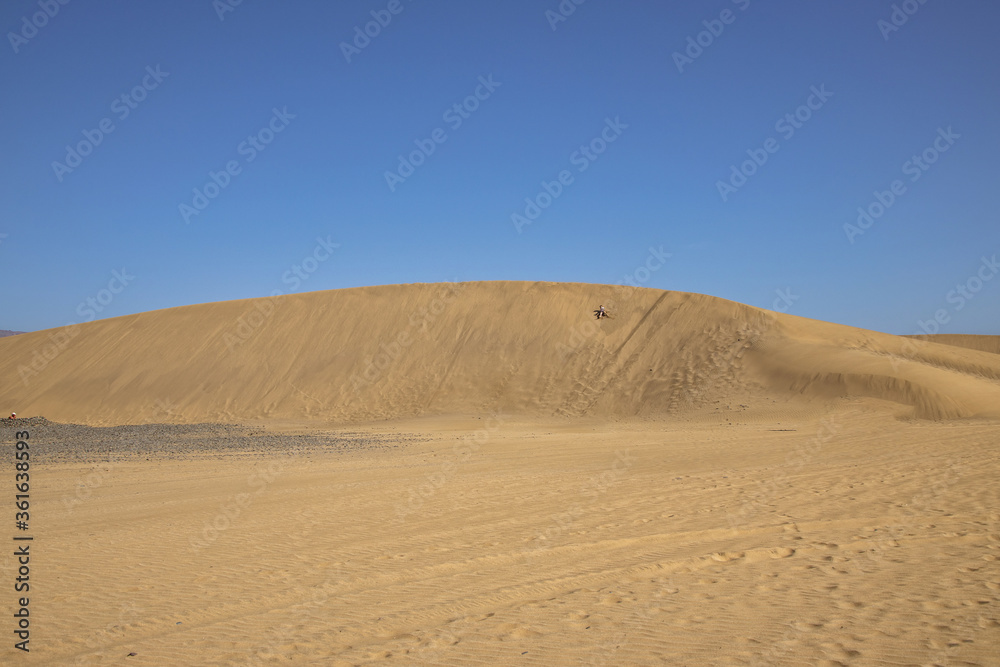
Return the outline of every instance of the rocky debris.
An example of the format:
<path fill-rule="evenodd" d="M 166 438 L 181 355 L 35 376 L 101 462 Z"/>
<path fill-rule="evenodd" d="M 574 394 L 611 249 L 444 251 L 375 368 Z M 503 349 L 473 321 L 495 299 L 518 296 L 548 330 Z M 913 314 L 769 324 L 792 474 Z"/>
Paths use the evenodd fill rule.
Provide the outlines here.
<path fill-rule="evenodd" d="M 391 435 L 335 431 L 321 431 L 305 434 L 272 433 L 255 426 L 211 423 L 186 425 L 168 424 L 127 425 L 108 427 L 98 427 L 52 422 L 41 416 L 0 421 L 0 450 L 14 446 L 14 430 L 29 430 L 31 439 L 33 462 L 98 462 L 123 459 L 161 458 L 176 459 L 240 456 L 265 458 L 289 455 L 307 455 L 311 453 L 392 450 L 406 443 L 424 439 L 413 435 Z"/>
<path fill-rule="evenodd" d="M 7 415 L 0 419 L 0 429 L 9 428 L 13 429 L 15 427 L 19 429 L 37 427 L 47 425 L 53 423 L 42 417 L 20 418 L 11 420 L 7 418 Z"/>

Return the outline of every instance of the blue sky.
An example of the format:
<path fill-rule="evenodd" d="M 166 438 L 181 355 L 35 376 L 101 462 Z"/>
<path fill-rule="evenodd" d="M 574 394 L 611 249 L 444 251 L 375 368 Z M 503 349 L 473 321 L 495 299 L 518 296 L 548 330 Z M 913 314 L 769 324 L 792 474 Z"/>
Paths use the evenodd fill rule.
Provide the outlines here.
<path fill-rule="evenodd" d="M 1000 334 L 1000 276 L 991 258 L 1000 253 L 998 217 L 1000 49 L 994 44 L 1000 6 L 982 1 L 837 2 L 737 0 L 673 3 L 598 0 L 486 3 L 416 0 L 262 2 L 92 3 L 70 0 L 10 0 L 0 9 L 3 140 L 0 180 L 0 329 L 30 330 L 187 304 L 374 284 L 505 279 L 616 283 L 627 278 L 648 287 L 703 293 L 793 314 L 895 333 L 914 333 L 938 314 L 941 332 Z M 859 207 L 876 214 L 858 227 Z"/>

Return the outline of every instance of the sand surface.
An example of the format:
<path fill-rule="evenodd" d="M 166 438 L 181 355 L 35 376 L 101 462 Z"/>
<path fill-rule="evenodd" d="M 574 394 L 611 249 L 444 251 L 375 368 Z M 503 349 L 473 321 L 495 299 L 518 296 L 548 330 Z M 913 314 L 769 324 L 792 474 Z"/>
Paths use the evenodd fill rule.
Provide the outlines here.
<path fill-rule="evenodd" d="M 0 556 L 3 664 L 76 665 L 408 664 L 421 665 L 1000 665 L 1000 360 L 993 337 L 904 338 L 773 313 L 699 295 L 587 285 L 477 283 L 369 288 L 181 308 L 0 339 L 0 403 L 28 419 L 0 426 L 0 461 L 14 462 L 14 429 L 32 433 L 31 654 L 11 649 L 17 565 L 12 548 Z M 603 302 L 614 318 L 595 322 L 589 312 Z"/>
<path fill-rule="evenodd" d="M 976 335 L 946 334 L 931 335 L 913 336 L 913 338 L 925 341 L 939 343 L 994 353 L 995 354 L 1000 354 L 1000 336 Z"/>
<path fill-rule="evenodd" d="M 794 403 L 807 407 L 832 397 L 870 397 L 898 402 L 902 414 L 934 419 L 985 416 L 1000 418 L 1000 355 L 981 350 L 878 333 L 766 311 L 708 296 L 650 289 L 580 284 L 482 282 L 477 283 L 401 285 L 328 291 L 174 308 L 0 339 L 0 404 L 24 417 L 42 415 L 53 421 L 97 425 L 305 420 L 334 425 L 426 415 L 473 414 L 495 410 L 526 416 L 648 417 L 714 408 L 714 401 L 732 398 L 753 408 Z M 596 321 L 591 312 L 603 303 L 613 318 Z"/>
<path fill-rule="evenodd" d="M 37 475 L 33 650 L 29 664 L 324 664 L 861 665 L 1000 664 L 1000 595 L 997 426 L 988 422 L 945 424 L 887 419 L 883 410 L 862 400 L 825 415 L 762 423 L 746 413 L 740 425 L 526 421 L 496 418 L 427 420 L 339 434 L 314 432 L 315 446 L 290 455 L 251 446 L 176 458 L 132 452 L 82 461 L 41 463 Z M 36 447 L 44 448 L 47 428 L 31 433 Z M 12 558 L 0 558 L 3 578 L 11 577 Z M 324 441 L 361 443 L 332 450 Z M 398 440 L 399 447 L 371 446 Z"/>

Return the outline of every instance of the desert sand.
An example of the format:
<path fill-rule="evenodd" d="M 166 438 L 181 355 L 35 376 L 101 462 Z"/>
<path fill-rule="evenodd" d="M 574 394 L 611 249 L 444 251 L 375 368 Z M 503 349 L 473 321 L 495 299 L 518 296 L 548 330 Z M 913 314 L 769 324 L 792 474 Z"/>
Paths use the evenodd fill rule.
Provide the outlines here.
<path fill-rule="evenodd" d="M 4 664 L 86 665 L 375 664 L 482 665 L 995 665 L 1000 664 L 1000 489 L 1000 357 L 996 337 L 900 337 L 769 312 L 707 296 L 597 285 L 508 282 L 363 288 L 191 306 L 0 339 L 0 408 L 79 427 L 24 420 L 33 442 L 31 653 L 13 650 L 13 591 L 0 598 L 9 640 L 0 651 Z M 13 462 L 12 427 L 0 428 L 0 457 Z M 12 553 L 0 557 L 0 580 L 13 582 L 17 566 Z M 599 303 L 613 319 L 592 319 Z"/>

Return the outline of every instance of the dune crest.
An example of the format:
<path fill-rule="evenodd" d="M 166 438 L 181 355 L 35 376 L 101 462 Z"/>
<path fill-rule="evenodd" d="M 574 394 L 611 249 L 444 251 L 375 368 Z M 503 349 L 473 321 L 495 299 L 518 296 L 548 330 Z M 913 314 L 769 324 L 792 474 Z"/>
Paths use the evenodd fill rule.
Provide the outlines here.
<path fill-rule="evenodd" d="M 151 422 L 244 422 L 265 419 L 316 420 L 340 423 L 442 414 L 473 414 L 494 411 L 531 416 L 653 417 L 710 411 L 715 403 L 738 400 L 798 405 L 844 397 L 866 397 L 895 402 L 908 413 L 923 418 L 1000 417 L 1000 357 L 987 351 L 878 333 L 775 313 L 708 296 L 651 289 L 596 285 L 513 282 L 480 282 L 367 287 L 189 306 L 0 339 L 0 406 L 23 415 L 94 425 Z M 592 312 L 603 303 L 613 318 L 596 321 Z"/>
<path fill-rule="evenodd" d="M 936 334 L 934 335 L 926 335 L 912 336 L 912 338 L 921 340 L 988 352 L 996 354 L 1000 354 L 1000 335 L 974 335 L 952 334 Z"/>

